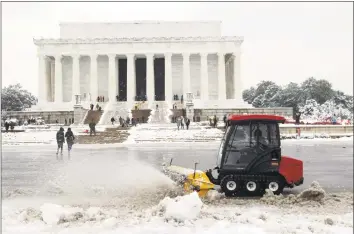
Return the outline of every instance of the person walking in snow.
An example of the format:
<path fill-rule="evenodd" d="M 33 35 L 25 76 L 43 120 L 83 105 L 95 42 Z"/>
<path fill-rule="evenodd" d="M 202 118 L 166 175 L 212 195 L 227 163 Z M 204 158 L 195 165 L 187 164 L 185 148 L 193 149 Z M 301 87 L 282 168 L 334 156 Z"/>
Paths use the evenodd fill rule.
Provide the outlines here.
<path fill-rule="evenodd" d="M 189 117 L 188 119 L 187 117 L 185 122 L 187 130 L 189 129 L 190 121 Z"/>
<path fill-rule="evenodd" d="M 95 136 L 96 135 L 95 126 L 96 125 L 93 119 L 92 120 L 90 124 L 89 125 L 90 131 L 90 135 L 91 137 L 93 132 Z"/>
<path fill-rule="evenodd" d="M 181 117 L 181 129 L 184 129 L 184 117 Z"/>
<path fill-rule="evenodd" d="M 181 117 L 177 117 L 177 120 L 176 120 L 178 131 L 180 129 L 181 123 Z"/>
<path fill-rule="evenodd" d="M 225 125 L 225 129 L 226 127 L 227 117 L 226 113 L 223 118 L 223 121 Z"/>
<path fill-rule="evenodd" d="M 74 143 L 75 137 L 72 131 L 71 132 L 71 128 L 68 128 L 67 132 L 65 133 L 65 137 L 67 142 L 68 148 L 68 158 L 70 161 L 70 154 L 72 147 L 72 146 Z"/>
<path fill-rule="evenodd" d="M 64 130 L 61 126 L 60 128 L 56 135 L 57 144 L 58 146 L 56 154 L 57 158 L 58 159 L 59 159 L 58 157 L 59 149 L 61 149 L 61 158 L 62 160 L 63 152 L 63 145 L 65 141 L 64 134 Z"/>
<path fill-rule="evenodd" d="M 214 122 L 214 128 L 218 127 L 217 126 L 217 120 L 218 122 L 216 115 L 214 115 L 214 120 L 213 118 Z"/>
<path fill-rule="evenodd" d="M 114 125 L 115 120 L 113 116 L 111 119 L 112 126 L 113 125 Z"/>

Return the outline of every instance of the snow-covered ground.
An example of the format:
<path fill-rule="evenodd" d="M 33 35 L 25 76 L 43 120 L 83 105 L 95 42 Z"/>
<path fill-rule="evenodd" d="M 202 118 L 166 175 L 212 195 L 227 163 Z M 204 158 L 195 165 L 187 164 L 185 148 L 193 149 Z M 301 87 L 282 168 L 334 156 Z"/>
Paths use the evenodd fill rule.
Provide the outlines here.
<path fill-rule="evenodd" d="M 176 124 L 146 124 L 138 125 L 130 130 L 130 135 L 127 140 L 123 145 L 139 143 L 141 144 L 154 143 L 188 143 L 219 142 L 224 134 L 221 130 L 214 128 L 208 128 L 207 126 L 203 126 L 199 123 L 192 123 L 189 130 L 177 130 Z M 2 133 L 2 145 L 26 145 L 49 144 L 53 145 L 56 144 L 56 133 L 60 126 L 56 128 L 44 129 L 28 129 L 24 132 L 8 133 Z M 317 138 L 325 139 L 330 137 L 330 134 L 302 134 L 300 138 L 307 139 L 319 139 Z M 72 126 L 71 128 L 75 135 L 86 135 L 85 130 L 88 130 L 88 126 Z M 285 134 L 281 135 L 286 139 L 292 139 L 296 138 L 296 134 Z M 107 128 L 116 127 L 111 125 L 101 126 L 95 129 L 98 131 L 103 131 Z M 341 140 L 348 141 L 352 140 L 352 136 L 348 138 L 346 134 Z"/>
<path fill-rule="evenodd" d="M 91 153 L 92 148 L 82 153 L 81 158 L 75 156 L 75 146 L 72 161 L 56 162 L 53 155 L 49 152 L 54 161 L 48 161 L 48 152 L 36 150 L 39 170 L 30 163 L 31 159 L 21 155 L 21 147 L 13 149 L 13 154 L 2 155 L 3 160 L 15 156 L 17 157 L 8 161 L 8 168 L 2 182 L 6 188 L 16 188 L 3 194 L 2 215 L 2 233 L 96 233 L 157 233 L 221 233 L 280 233 L 353 233 L 353 192 L 326 193 L 314 182 L 312 188 L 301 187 L 302 193 L 280 196 L 268 195 L 262 198 L 241 198 L 227 199 L 215 191 L 211 191 L 206 199 L 201 199 L 195 194 L 186 195 L 167 177 L 149 163 L 144 163 L 139 159 L 121 154 L 116 150 L 107 151 L 108 157 L 104 157 L 103 153 Z M 132 130 L 130 137 L 124 145 L 139 146 L 134 142 L 144 142 L 150 139 L 149 147 L 158 147 L 152 140 L 177 138 L 182 144 L 200 145 L 205 148 L 210 147 L 211 141 L 218 145 L 218 140 L 214 139 L 215 135 L 222 135 L 221 131 L 214 129 L 206 129 L 200 126 L 191 126 L 191 130 L 176 130 L 174 125 L 143 125 Z M 55 131 L 34 131 L 32 132 L 2 134 L 4 144 L 25 144 L 22 142 L 55 144 Z M 309 144 L 316 142 L 331 144 L 339 153 L 342 149 L 340 144 L 333 145 L 344 140 L 315 139 L 317 140 L 288 140 L 286 144 L 300 143 Z M 45 183 L 37 182 L 26 185 L 28 180 L 20 176 L 34 176 L 49 173 L 51 179 L 44 178 Z M 197 138 L 201 136 L 210 136 L 209 142 L 187 142 L 191 138 Z M 309 154 L 307 160 L 314 162 L 320 160 L 319 156 Z M 19 171 L 19 161 L 26 165 L 27 171 Z M 353 167 L 345 163 L 348 167 L 337 169 L 339 174 Z M 319 178 L 327 178 L 328 174 L 321 174 L 318 168 L 316 172 Z M 184 157 L 192 159 L 192 152 Z M 78 133 L 83 129 L 72 129 Z M 335 161 L 343 158 L 337 155 Z M 177 143 L 169 143 L 168 148 Z M 316 163 L 317 167 L 324 164 Z M 40 188 L 35 184 L 41 184 Z M 344 179 L 348 174 L 343 175 Z"/>
<path fill-rule="evenodd" d="M 258 199 L 227 199 L 215 191 L 211 191 L 209 196 L 202 201 L 196 193 L 179 196 L 172 196 L 165 189 L 174 189 L 166 183 L 160 187 L 152 186 L 154 190 L 144 191 L 145 187 L 133 189 L 137 194 L 132 200 L 131 195 L 135 193 L 122 194 L 112 202 L 105 204 L 107 197 L 101 197 L 95 201 L 86 201 L 77 197 L 77 201 L 65 204 L 65 198 L 58 199 L 56 203 L 38 199 L 15 199 L 3 201 L 2 233 L 117 233 L 211 233 L 258 233 L 335 233 L 348 234 L 353 232 L 353 225 L 352 194 L 330 195 L 325 195 L 321 189 L 307 191 L 303 194 L 284 197 L 271 195 Z"/>
<path fill-rule="evenodd" d="M 25 129 L 25 132 L 16 132 L 14 133 L 10 132 L 6 133 L 2 133 L 2 145 L 27 145 L 48 144 L 52 144 L 52 145 L 56 144 L 56 134 L 60 127 L 61 126 L 53 127 L 48 129 L 38 128 L 33 128 L 29 129 L 24 127 L 16 127 L 16 129 Z M 85 130 L 89 130 L 88 126 L 82 126 L 71 126 L 72 131 L 76 135 L 86 135 L 89 133 L 85 133 Z M 105 126 L 96 127 L 96 131 L 104 131 Z M 66 132 L 67 127 L 63 128 Z M 106 126 L 109 127 L 111 126 Z"/>

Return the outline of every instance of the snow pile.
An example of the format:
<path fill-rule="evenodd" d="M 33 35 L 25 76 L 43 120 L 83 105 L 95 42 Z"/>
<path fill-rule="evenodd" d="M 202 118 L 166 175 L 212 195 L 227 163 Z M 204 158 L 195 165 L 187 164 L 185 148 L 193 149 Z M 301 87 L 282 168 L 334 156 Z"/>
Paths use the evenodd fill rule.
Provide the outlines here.
<path fill-rule="evenodd" d="M 325 192 L 317 181 L 315 181 L 311 183 L 310 188 L 307 189 L 301 192 L 297 197 L 303 200 L 306 200 L 320 202 L 322 203 L 324 199 L 326 194 Z"/>
<path fill-rule="evenodd" d="M 52 203 L 40 204 L 38 208 L 28 208 L 22 209 L 14 208 L 7 199 L 3 204 L 2 211 L 2 232 L 14 234 L 21 233 L 100 233 L 104 234 L 113 233 L 153 233 L 157 234 L 168 233 L 176 234 L 181 233 L 190 234 L 198 232 L 205 233 L 238 233 L 242 234 L 253 233 L 261 234 L 280 233 L 288 234 L 293 233 L 324 233 L 333 234 L 337 233 L 346 234 L 352 233 L 353 228 L 352 193 L 347 198 L 337 195 L 331 198 L 341 198 L 341 200 L 331 203 L 327 202 L 320 206 L 299 203 L 288 206 L 282 204 L 276 206 L 264 204 L 257 199 L 224 199 L 216 200 L 207 205 L 203 204 L 195 192 L 187 195 L 174 198 L 165 198 L 156 205 L 150 205 L 148 209 L 140 211 L 139 207 L 131 208 L 128 213 L 119 205 L 115 207 L 108 207 L 103 205 L 86 207 L 63 205 Z M 22 205 L 33 204 L 31 199 Z M 144 198 L 150 198 L 144 194 Z"/>
<path fill-rule="evenodd" d="M 319 204 L 323 204 L 326 193 L 321 187 L 319 183 L 317 181 L 313 181 L 315 182 L 312 182 L 309 188 L 301 192 L 300 194 L 296 195 L 291 194 L 287 196 L 283 196 L 282 194 L 278 195 L 274 195 L 270 190 L 266 189 L 266 193 L 265 194 L 261 199 L 261 201 L 267 204 L 275 205 L 290 204 L 308 204 L 317 206 Z"/>
<path fill-rule="evenodd" d="M 41 220 L 42 218 L 42 212 L 39 211 L 31 207 L 24 210 L 19 214 L 18 219 L 19 220 L 23 222 L 32 222 L 37 220 Z"/>
<path fill-rule="evenodd" d="M 173 220 L 177 222 L 183 222 L 187 220 L 192 220 L 197 218 L 202 208 L 203 204 L 198 195 L 198 193 L 194 192 L 183 196 L 179 196 L 173 199 L 169 197 L 164 198 L 153 211 L 153 214 L 162 217 L 166 218 L 168 220 Z"/>
<path fill-rule="evenodd" d="M 60 223 L 71 222 L 76 221 L 83 217 L 83 210 L 82 208 L 72 207 L 64 207 L 59 205 L 53 204 L 43 204 L 40 209 L 42 214 L 42 218 L 45 223 L 51 225 L 56 225 Z"/>

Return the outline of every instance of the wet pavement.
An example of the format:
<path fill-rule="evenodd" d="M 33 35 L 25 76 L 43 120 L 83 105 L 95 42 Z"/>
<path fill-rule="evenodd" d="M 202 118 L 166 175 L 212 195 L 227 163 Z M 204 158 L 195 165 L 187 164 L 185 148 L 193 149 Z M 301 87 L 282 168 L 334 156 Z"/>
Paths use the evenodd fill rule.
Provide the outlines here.
<path fill-rule="evenodd" d="M 9 192 L 16 190 L 34 190 L 39 188 L 52 179 L 57 176 L 59 171 L 65 172 L 65 167 L 75 163 L 77 174 L 89 164 L 92 174 L 103 172 L 107 173 L 107 170 L 112 170 L 112 176 L 119 176 L 120 167 L 124 167 L 124 162 L 132 159 L 147 163 L 160 170 L 162 162 L 169 162 L 173 157 L 173 164 L 185 167 L 193 168 L 194 162 L 198 162 L 198 169 L 207 169 L 215 166 L 218 143 L 214 143 L 192 144 L 191 143 L 181 144 L 167 144 L 133 145 L 129 147 L 103 148 L 99 149 L 88 146 L 81 146 L 73 149 L 71 162 L 67 160 L 67 153 L 64 151 L 64 160 L 60 161 L 56 160 L 55 151 L 55 147 L 46 145 L 36 146 L 2 146 L 2 184 L 3 194 Z M 353 191 L 353 144 L 351 141 L 309 140 L 289 140 L 282 143 L 282 154 L 300 159 L 304 161 L 304 185 L 292 190 L 294 194 L 308 187 L 312 181 L 318 181 L 325 190 L 329 192 Z M 131 173 L 140 173 L 132 168 Z"/>

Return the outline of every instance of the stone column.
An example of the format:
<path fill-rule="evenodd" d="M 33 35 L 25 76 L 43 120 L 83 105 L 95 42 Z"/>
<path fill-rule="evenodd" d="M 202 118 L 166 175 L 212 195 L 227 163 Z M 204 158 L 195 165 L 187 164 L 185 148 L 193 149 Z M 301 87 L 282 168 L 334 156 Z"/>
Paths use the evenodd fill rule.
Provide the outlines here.
<path fill-rule="evenodd" d="M 166 53 L 165 56 L 165 101 L 172 103 L 173 98 L 172 83 L 172 53 Z"/>
<path fill-rule="evenodd" d="M 234 87 L 234 99 L 243 101 L 242 100 L 242 86 L 240 74 L 241 71 L 240 66 L 240 53 L 235 53 L 233 57 L 233 69 Z"/>
<path fill-rule="evenodd" d="M 146 54 L 146 87 L 147 99 L 150 105 L 151 105 L 154 100 L 155 102 L 155 93 L 154 70 L 154 54 Z"/>
<path fill-rule="evenodd" d="M 98 86 L 97 69 L 97 61 L 98 55 L 96 54 L 92 54 L 90 57 L 91 61 L 90 68 L 90 88 L 91 100 L 94 102 L 96 102 L 98 95 Z"/>
<path fill-rule="evenodd" d="M 208 54 L 206 53 L 202 53 L 200 54 L 201 60 L 201 100 L 209 100 L 209 86 L 208 69 L 207 58 Z"/>
<path fill-rule="evenodd" d="M 135 61 L 135 55 L 133 54 L 129 54 L 125 55 L 127 56 L 127 102 L 132 103 L 136 100 L 134 98 L 136 94 L 135 79 L 135 69 L 134 71 L 135 65 L 134 67 Z"/>
<path fill-rule="evenodd" d="M 109 102 L 115 102 L 116 98 L 115 97 L 117 94 L 117 85 L 116 68 L 116 64 L 115 60 L 116 58 L 116 54 L 110 54 L 108 55 L 109 61 L 109 73 L 108 78 L 109 76 L 108 85 L 108 90 Z"/>
<path fill-rule="evenodd" d="M 189 62 L 190 54 L 188 53 L 184 53 L 183 56 L 183 92 L 184 98 L 186 98 L 186 94 L 191 91 L 190 88 L 190 60 Z"/>
<path fill-rule="evenodd" d="M 58 55 L 56 56 L 55 57 L 55 102 L 59 102 L 57 103 L 63 102 L 63 90 L 62 72 L 62 55 Z"/>
<path fill-rule="evenodd" d="M 48 85 L 46 73 L 46 60 L 44 55 L 38 55 L 39 62 L 38 65 L 38 103 L 40 103 L 47 102 L 48 88 L 49 85 Z"/>
<path fill-rule="evenodd" d="M 218 53 L 218 99 L 221 100 L 226 100 L 226 84 L 225 67 L 225 54 L 223 53 Z"/>
<path fill-rule="evenodd" d="M 72 55 L 73 62 L 72 71 L 72 101 L 75 102 L 75 95 L 80 95 L 80 69 L 79 65 L 80 55 L 74 54 L 76 55 Z"/>

